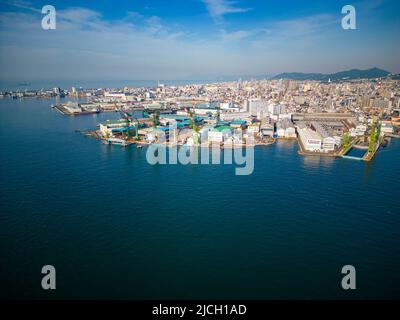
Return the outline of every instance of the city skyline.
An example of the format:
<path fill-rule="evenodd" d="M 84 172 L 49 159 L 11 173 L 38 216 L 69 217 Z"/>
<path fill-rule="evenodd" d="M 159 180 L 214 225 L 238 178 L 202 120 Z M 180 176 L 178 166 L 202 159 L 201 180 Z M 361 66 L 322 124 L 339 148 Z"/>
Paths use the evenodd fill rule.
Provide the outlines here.
<path fill-rule="evenodd" d="M 399 29 L 399 22 L 396 16 L 400 4 L 390 0 L 383 1 L 377 0 L 349 2 L 319 1 L 311 6 L 304 1 L 268 2 L 254 1 L 199 0 L 163 2 L 159 1 L 120 1 L 117 6 L 108 0 L 94 3 L 86 1 L 69 1 L 67 6 L 60 1 L 50 3 L 56 8 L 57 26 L 56 30 L 43 30 L 41 26 L 43 2 L 34 1 L 3 1 L 0 5 L 0 62 L 2 73 L 0 80 L 77 80 L 168 79 L 204 79 L 224 76 L 259 75 L 271 75 L 283 72 L 314 72 L 329 73 L 356 68 L 365 69 L 376 67 L 395 73 L 400 72 L 398 60 L 400 49 L 396 33 Z M 348 4 L 354 5 L 357 15 L 357 30 L 345 30 L 341 28 L 342 7 Z"/>

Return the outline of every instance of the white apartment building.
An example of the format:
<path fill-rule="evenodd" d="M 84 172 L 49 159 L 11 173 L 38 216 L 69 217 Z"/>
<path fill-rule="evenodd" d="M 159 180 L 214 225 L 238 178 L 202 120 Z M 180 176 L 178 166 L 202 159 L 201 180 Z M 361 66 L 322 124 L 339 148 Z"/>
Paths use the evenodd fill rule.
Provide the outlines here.
<path fill-rule="evenodd" d="M 268 110 L 268 102 L 267 100 L 259 99 L 248 100 L 248 110 L 250 114 L 250 115 L 255 116 L 259 115 L 260 113 L 267 114 Z"/>
<path fill-rule="evenodd" d="M 270 104 L 268 107 L 268 111 L 270 115 L 277 116 L 277 117 L 281 114 L 287 113 L 286 112 L 286 106 L 282 104 Z"/>

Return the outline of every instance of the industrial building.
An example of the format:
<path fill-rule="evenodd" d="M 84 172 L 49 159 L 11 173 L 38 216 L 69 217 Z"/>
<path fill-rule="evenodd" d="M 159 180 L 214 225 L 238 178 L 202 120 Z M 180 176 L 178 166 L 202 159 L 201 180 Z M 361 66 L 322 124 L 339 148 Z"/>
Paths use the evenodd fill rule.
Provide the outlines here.
<path fill-rule="evenodd" d="M 217 109 L 215 104 L 200 104 L 193 108 L 194 113 L 197 115 L 216 115 L 220 112 L 219 109 Z"/>
<path fill-rule="evenodd" d="M 322 139 L 321 135 L 317 132 L 307 127 L 300 129 L 298 129 L 299 140 L 300 139 L 303 146 L 306 151 L 319 152 L 323 151 L 322 150 Z"/>
<path fill-rule="evenodd" d="M 223 142 L 227 139 L 231 137 L 232 137 L 233 128 L 228 126 L 220 126 L 208 131 L 208 141 L 212 143 L 219 143 Z"/>
<path fill-rule="evenodd" d="M 249 112 L 222 112 L 220 115 L 220 119 L 224 121 L 230 121 L 238 119 L 243 119 L 251 117 Z"/>
<path fill-rule="evenodd" d="M 277 124 L 277 132 L 278 138 L 296 138 L 296 132 L 293 123 L 288 119 L 281 119 Z"/>
<path fill-rule="evenodd" d="M 392 121 L 382 121 L 381 126 L 381 132 L 385 134 L 393 134 L 394 130 L 393 125 L 391 122 Z"/>
<path fill-rule="evenodd" d="M 121 120 L 112 121 L 108 121 L 101 123 L 100 124 L 100 131 L 103 136 L 109 136 L 111 137 L 115 135 L 115 134 L 119 134 L 131 131 L 135 129 L 135 126 L 131 124 L 124 119 L 119 119 Z"/>
<path fill-rule="evenodd" d="M 78 114 L 82 112 L 82 110 L 80 106 L 76 103 L 74 103 L 69 101 L 69 102 L 62 106 L 71 114 Z"/>
<path fill-rule="evenodd" d="M 322 138 L 322 151 L 325 152 L 332 152 L 336 149 L 335 148 L 340 146 L 341 145 L 337 145 L 338 139 L 336 138 L 335 140 L 334 134 L 341 133 L 343 130 L 343 124 L 340 122 L 325 122 L 313 121 L 311 122 L 311 126 Z"/>
<path fill-rule="evenodd" d="M 262 136 L 267 137 L 273 137 L 274 135 L 274 126 L 273 124 L 265 123 L 261 125 L 261 130 Z"/>

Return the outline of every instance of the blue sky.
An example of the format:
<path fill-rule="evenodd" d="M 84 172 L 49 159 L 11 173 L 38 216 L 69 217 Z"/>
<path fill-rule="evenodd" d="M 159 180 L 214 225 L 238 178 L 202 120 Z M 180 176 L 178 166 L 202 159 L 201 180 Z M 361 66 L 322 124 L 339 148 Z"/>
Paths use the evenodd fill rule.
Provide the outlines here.
<path fill-rule="evenodd" d="M 287 71 L 306 72 L 334 72 L 352 68 L 380 67 L 392 72 L 400 72 L 400 46 L 399 42 L 400 20 L 398 16 L 400 5 L 398 0 L 324 1 L 249 0 L 245 1 L 217 0 L 197 0 L 165 1 L 126 0 L 122 1 L 100 0 L 40 1 L 0 0 L 0 80 L 83 80 L 210 79 L 222 76 L 250 76 L 269 75 Z M 341 25 L 341 8 L 347 4 L 354 5 L 357 13 L 357 30 L 342 30 Z M 53 5 L 57 12 L 57 30 L 43 30 L 41 26 L 41 7 L 47 4 Z"/>

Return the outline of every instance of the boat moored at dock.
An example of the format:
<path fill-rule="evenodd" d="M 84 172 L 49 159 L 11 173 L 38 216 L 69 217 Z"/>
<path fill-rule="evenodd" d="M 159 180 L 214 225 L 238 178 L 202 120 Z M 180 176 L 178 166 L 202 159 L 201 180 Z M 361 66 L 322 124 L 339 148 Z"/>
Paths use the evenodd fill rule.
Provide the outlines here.
<path fill-rule="evenodd" d="M 123 139 L 115 138 L 110 138 L 103 140 L 104 145 L 105 144 L 108 144 L 117 145 L 125 147 L 129 146 L 131 143 Z"/>

